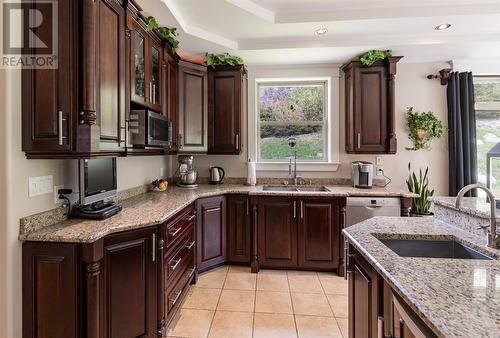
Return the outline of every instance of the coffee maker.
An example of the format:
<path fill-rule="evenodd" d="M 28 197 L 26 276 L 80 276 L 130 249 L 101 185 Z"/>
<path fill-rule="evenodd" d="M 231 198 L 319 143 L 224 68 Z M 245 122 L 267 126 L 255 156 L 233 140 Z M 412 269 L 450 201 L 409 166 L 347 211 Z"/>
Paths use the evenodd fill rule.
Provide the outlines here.
<path fill-rule="evenodd" d="M 192 155 L 178 155 L 178 167 L 176 172 L 177 184 L 179 187 L 188 188 L 195 188 L 198 186 L 197 183 L 198 173 L 193 164 L 193 159 L 194 159 Z"/>
<path fill-rule="evenodd" d="M 353 186 L 357 188 L 367 189 L 371 189 L 373 184 L 373 167 L 374 167 L 373 163 L 364 161 L 356 161 L 351 163 L 351 178 Z"/>

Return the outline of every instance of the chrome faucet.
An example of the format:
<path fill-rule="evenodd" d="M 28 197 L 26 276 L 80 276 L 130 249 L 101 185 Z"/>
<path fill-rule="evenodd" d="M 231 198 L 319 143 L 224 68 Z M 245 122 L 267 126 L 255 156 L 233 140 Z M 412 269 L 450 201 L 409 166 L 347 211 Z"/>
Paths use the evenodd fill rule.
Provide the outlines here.
<path fill-rule="evenodd" d="M 490 205 L 490 224 L 488 233 L 487 238 L 487 246 L 494 248 L 498 248 L 500 241 L 500 237 L 496 229 L 496 206 L 495 197 L 491 190 L 479 184 L 471 184 L 462 188 L 459 192 L 456 198 L 455 205 L 457 209 L 460 207 L 462 199 L 467 192 L 473 189 L 477 188 L 485 191 L 488 197 Z"/>
<path fill-rule="evenodd" d="M 297 152 L 295 149 L 294 154 L 293 175 L 292 181 L 293 185 L 298 185 L 302 182 L 301 177 L 297 176 Z M 296 146 L 296 142 L 297 142 L 295 137 L 289 137 L 287 140 L 290 148 L 294 148 Z M 288 174 L 291 175 L 292 173 L 292 159 L 290 156 L 289 163 Z"/>

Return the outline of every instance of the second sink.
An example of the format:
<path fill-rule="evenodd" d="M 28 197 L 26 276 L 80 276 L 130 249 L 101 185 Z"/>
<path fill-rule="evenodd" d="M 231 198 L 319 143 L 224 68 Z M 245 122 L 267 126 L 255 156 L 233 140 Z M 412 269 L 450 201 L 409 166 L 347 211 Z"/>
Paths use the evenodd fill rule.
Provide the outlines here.
<path fill-rule="evenodd" d="M 331 191 L 327 188 L 323 186 L 299 186 L 297 187 L 293 186 L 263 186 L 263 191 L 274 191 L 281 192 L 279 191 L 290 192 L 328 192 Z"/>

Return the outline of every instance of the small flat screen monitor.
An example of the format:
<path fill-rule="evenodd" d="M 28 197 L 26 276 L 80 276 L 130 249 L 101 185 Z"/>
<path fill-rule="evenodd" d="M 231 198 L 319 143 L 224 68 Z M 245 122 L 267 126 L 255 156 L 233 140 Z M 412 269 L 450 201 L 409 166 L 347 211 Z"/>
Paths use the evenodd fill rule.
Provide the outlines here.
<path fill-rule="evenodd" d="M 80 201 L 81 205 L 86 205 L 101 201 L 116 194 L 117 185 L 116 164 L 116 158 L 97 158 L 95 159 L 88 159 L 80 160 L 79 167 L 80 191 Z"/>

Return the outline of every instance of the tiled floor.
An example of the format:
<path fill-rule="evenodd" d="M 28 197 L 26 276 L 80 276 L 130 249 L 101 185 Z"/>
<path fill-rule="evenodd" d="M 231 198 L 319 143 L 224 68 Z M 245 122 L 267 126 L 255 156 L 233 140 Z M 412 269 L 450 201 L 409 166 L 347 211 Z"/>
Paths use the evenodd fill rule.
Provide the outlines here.
<path fill-rule="evenodd" d="M 263 270 L 258 274 L 250 274 L 250 267 L 224 266 L 199 276 L 198 283 L 190 289 L 180 309 L 167 331 L 167 337 L 226 337 L 230 338 L 249 337 L 261 338 L 316 337 L 326 337 L 347 338 L 347 282 L 333 273 L 324 273 L 289 271 Z"/>

